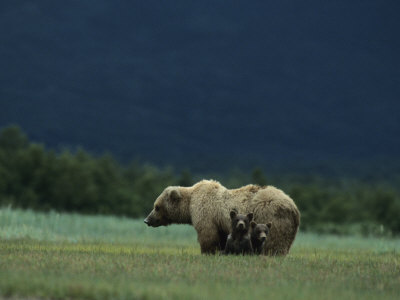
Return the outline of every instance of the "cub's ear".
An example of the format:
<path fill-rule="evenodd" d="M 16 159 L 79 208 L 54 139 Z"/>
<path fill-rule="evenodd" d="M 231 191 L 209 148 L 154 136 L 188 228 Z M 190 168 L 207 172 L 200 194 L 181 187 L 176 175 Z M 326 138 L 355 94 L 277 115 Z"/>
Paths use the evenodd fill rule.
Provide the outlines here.
<path fill-rule="evenodd" d="M 267 223 L 266 225 L 268 228 L 269 230 L 271 228 L 272 224 L 271 222 Z"/>
<path fill-rule="evenodd" d="M 169 193 L 169 198 L 174 201 L 179 201 L 181 198 L 181 194 L 179 190 L 177 189 L 172 189 Z"/>
<path fill-rule="evenodd" d="M 231 210 L 230 213 L 230 218 L 233 219 L 237 216 L 237 211 L 235 210 Z"/>
<path fill-rule="evenodd" d="M 253 217 L 253 213 L 249 213 L 248 215 L 247 213 L 247 219 L 248 217 L 249 221 L 252 221 Z"/>
<path fill-rule="evenodd" d="M 254 229 L 257 225 L 257 223 L 253 221 L 252 220 L 250 224 L 252 229 Z"/>

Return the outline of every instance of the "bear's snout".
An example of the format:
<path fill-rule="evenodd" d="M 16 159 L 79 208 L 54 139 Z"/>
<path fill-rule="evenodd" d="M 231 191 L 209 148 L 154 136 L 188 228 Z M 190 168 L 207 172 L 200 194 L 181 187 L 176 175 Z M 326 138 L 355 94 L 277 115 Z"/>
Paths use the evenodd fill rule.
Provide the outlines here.
<path fill-rule="evenodd" d="M 167 225 L 166 220 L 167 219 L 163 218 L 159 215 L 153 210 L 144 220 L 144 222 L 147 226 L 152 227 L 158 227 L 163 225 Z"/>
<path fill-rule="evenodd" d="M 237 224 L 237 228 L 240 229 L 244 229 L 245 225 L 246 224 L 242 221 L 239 221 Z"/>
<path fill-rule="evenodd" d="M 259 237 L 259 238 L 262 242 L 265 241 L 267 237 L 266 233 L 262 232 Z"/>
<path fill-rule="evenodd" d="M 157 218 L 154 217 L 154 215 L 153 210 L 144 220 L 144 222 L 147 226 L 156 227 L 156 226 L 158 222 L 157 223 Z"/>

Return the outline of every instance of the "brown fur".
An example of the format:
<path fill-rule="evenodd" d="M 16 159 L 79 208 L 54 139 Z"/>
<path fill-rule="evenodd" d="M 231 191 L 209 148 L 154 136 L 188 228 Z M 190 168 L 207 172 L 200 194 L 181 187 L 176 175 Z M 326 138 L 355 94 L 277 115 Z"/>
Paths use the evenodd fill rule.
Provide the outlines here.
<path fill-rule="evenodd" d="M 245 215 L 238 214 L 236 210 L 232 210 L 230 213 L 231 223 L 232 232 L 229 234 L 225 248 L 224 254 L 236 254 L 236 255 L 240 254 L 244 255 L 245 254 L 252 254 L 253 252 L 250 231 L 250 223 L 253 217 L 252 213 Z"/>
<path fill-rule="evenodd" d="M 251 225 L 251 241 L 253 250 L 255 254 L 260 254 L 264 252 L 263 249 L 267 242 L 267 239 L 269 231 L 272 225 L 271 222 L 270 222 L 266 224 L 258 224 L 252 220 Z"/>
<path fill-rule="evenodd" d="M 221 246 L 231 230 L 230 210 L 235 209 L 242 214 L 254 213 L 254 222 L 263 223 L 273 222 L 264 249 L 264 255 L 287 255 L 297 233 L 300 222 L 300 214 L 293 200 L 282 191 L 272 186 L 261 187 L 254 185 L 249 185 L 236 189 L 228 190 L 217 181 L 203 180 L 190 187 L 167 187 L 154 203 L 154 208 L 145 221 L 149 226 L 157 227 L 174 223 L 192 224 L 196 230 L 202 253 L 215 253 Z"/>

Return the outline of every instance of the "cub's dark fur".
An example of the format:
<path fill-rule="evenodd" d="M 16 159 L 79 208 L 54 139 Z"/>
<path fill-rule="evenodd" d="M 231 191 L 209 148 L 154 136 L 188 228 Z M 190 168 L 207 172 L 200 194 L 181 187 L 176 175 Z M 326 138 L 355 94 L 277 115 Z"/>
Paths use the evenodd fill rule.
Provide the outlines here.
<path fill-rule="evenodd" d="M 244 215 L 238 214 L 236 210 L 232 210 L 230 213 L 230 216 L 232 224 L 232 231 L 229 235 L 227 239 L 225 250 L 224 254 L 252 254 L 253 252 L 251 243 L 250 228 L 250 223 L 253 218 L 253 213 L 249 213 L 248 215 Z"/>
<path fill-rule="evenodd" d="M 251 234 L 251 241 L 254 253 L 257 254 L 261 254 L 264 246 L 266 242 L 268 234 L 272 224 L 270 222 L 266 224 L 258 224 L 252 220 L 251 225 L 251 229 L 252 227 Z"/>

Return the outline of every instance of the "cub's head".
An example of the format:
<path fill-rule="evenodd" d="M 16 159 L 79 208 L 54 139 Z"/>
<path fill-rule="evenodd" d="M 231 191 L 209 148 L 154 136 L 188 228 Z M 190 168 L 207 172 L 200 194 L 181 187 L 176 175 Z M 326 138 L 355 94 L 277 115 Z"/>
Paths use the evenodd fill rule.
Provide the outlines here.
<path fill-rule="evenodd" d="M 252 234 L 251 232 L 252 239 L 256 239 L 260 241 L 260 242 L 264 242 L 267 238 L 267 236 L 271 227 L 271 222 L 270 222 L 266 224 L 257 224 L 257 223 L 253 221 L 251 222 Z"/>
<path fill-rule="evenodd" d="M 246 233 L 249 231 L 250 227 L 250 222 L 252 221 L 253 217 L 253 213 L 250 213 L 246 215 L 238 214 L 238 213 L 234 208 L 230 213 L 231 222 L 232 228 L 232 232 L 241 233 Z"/>
<path fill-rule="evenodd" d="M 179 222 L 180 206 L 181 201 L 182 197 L 181 193 L 178 187 L 167 187 L 160 195 L 155 201 L 153 209 L 148 216 L 144 219 L 144 223 L 152 227 L 156 227 L 170 225 L 168 224 Z"/>

